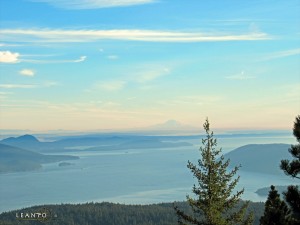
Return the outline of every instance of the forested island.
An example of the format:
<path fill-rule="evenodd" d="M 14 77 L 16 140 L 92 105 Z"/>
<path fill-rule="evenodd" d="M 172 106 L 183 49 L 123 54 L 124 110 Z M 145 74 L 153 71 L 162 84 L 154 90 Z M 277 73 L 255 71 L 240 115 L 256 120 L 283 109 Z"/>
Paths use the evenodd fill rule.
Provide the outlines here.
<path fill-rule="evenodd" d="M 261 196 L 267 196 L 270 190 L 270 187 L 262 187 L 264 188 L 260 188 L 254 193 L 256 193 Z M 281 194 L 287 190 L 288 186 L 287 185 L 285 186 L 276 186 L 276 188 L 280 194 Z"/>

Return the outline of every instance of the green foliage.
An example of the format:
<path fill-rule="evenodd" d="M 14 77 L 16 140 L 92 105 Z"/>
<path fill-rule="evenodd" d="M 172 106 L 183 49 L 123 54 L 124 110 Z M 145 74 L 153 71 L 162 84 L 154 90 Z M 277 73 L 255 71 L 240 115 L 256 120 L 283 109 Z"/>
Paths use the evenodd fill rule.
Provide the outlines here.
<path fill-rule="evenodd" d="M 295 122 L 294 123 L 293 133 L 297 140 L 299 144 L 295 145 L 292 145 L 289 151 L 294 159 L 292 161 L 286 160 L 282 160 L 280 166 L 283 171 L 290 177 L 300 179 L 300 125 L 300 115 L 298 115 Z M 296 221 L 295 224 L 299 224 L 300 222 L 300 190 L 299 192 L 298 186 L 295 186 L 291 185 L 290 187 L 289 185 L 287 192 L 284 193 L 285 199 L 292 211 L 294 220 Z"/>
<path fill-rule="evenodd" d="M 286 203 L 280 199 L 280 196 L 274 186 L 272 184 L 270 192 L 269 193 L 268 198 L 265 204 L 265 208 L 264 215 L 261 217 L 260 221 L 260 225 L 287 225 L 291 224 L 290 210 L 288 208 Z"/>
<path fill-rule="evenodd" d="M 204 147 L 200 147 L 201 157 L 198 161 L 198 166 L 197 166 L 189 161 L 187 166 L 191 171 L 198 182 L 197 186 L 194 184 L 192 191 L 196 197 L 195 199 L 187 195 L 187 201 L 192 210 L 192 214 L 188 214 L 186 211 L 180 210 L 178 206 L 174 206 L 174 208 L 178 217 L 178 223 L 183 225 L 186 224 L 190 224 L 221 225 L 236 225 L 240 224 L 247 225 L 252 224 L 253 216 L 251 213 L 246 215 L 246 210 L 249 204 L 247 201 L 238 208 L 235 207 L 239 204 L 241 195 L 243 194 L 244 190 L 237 191 L 234 195 L 232 193 L 239 180 L 239 177 L 233 179 L 240 167 L 236 167 L 228 173 L 227 169 L 229 165 L 229 159 L 225 160 L 223 155 L 220 156 L 222 149 L 216 149 L 217 141 L 213 136 L 213 132 L 210 132 L 209 123 L 207 119 L 203 126 L 206 133 L 206 138 L 201 140 Z"/>

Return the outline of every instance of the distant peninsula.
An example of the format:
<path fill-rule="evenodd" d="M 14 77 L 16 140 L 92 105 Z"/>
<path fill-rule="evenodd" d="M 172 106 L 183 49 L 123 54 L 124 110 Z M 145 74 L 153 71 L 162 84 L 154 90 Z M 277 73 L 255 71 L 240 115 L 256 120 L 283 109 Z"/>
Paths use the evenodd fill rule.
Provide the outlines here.
<path fill-rule="evenodd" d="M 36 170 L 42 167 L 42 164 L 71 160 L 80 159 L 76 156 L 62 155 L 46 155 L 16 147 L 4 144 L 0 144 L 0 173 L 13 172 L 29 171 Z"/>
<path fill-rule="evenodd" d="M 58 164 L 59 167 L 70 166 L 75 164 L 67 162 L 66 162 L 62 162 Z"/>

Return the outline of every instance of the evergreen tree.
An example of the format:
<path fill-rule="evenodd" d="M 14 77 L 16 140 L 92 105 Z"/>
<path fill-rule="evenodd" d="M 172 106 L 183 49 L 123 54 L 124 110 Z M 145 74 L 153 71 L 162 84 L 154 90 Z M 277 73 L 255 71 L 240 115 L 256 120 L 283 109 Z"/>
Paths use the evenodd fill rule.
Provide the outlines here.
<path fill-rule="evenodd" d="M 294 124 L 293 133 L 297 140 L 299 144 L 295 145 L 292 145 L 289 151 L 293 157 L 294 158 L 292 161 L 286 160 L 282 160 L 280 166 L 283 171 L 289 176 L 293 178 L 295 178 L 300 179 L 300 125 L 300 115 L 298 115 Z M 296 221 L 295 224 L 300 223 L 300 192 L 298 188 L 298 186 L 290 185 L 292 186 L 289 186 L 287 191 L 284 193 L 285 199 L 288 204 L 292 210 L 293 216 Z"/>
<path fill-rule="evenodd" d="M 280 199 L 280 196 L 274 186 L 272 185 L 269 193 L 268 198 L 265 204 L 265 209 L 264 214 L 261 218 L 260 221 L 260 225 L 289 225 L 290 223 L 290 211 L 287 206 L 285 202 Z"/>
<path fill-rule="evenodd" d="M 225 160 L 223 155 L 218 157 L 221 153 L 222 149 L 216 149 L 217 141 L 210 130 L 208 119 L 207 119 L 203 126 L 206 133 L 206 138 L 201 140 L 204 147 L 200 147 L 201 157 L 198 161 L 198 166 L 197 166 L 189 161 L 187 166 L 191 171 L 198 182 L 198 184 L 193 186 L 192 190 L 196 198 L 193 198 L 187 195 L 187 201 L 193 211 L 192 215 L 180 210 L 176 205 L 174 208 L 178 217 L 178 223 L 182 225 L 188 224 L 205 225 L 236 225 L 240 224 L 244 225 L 248 225 L 252 224 L 253 218 L 253 214 L 246 215 L 246 211 L 248 207 L 249 202 L 241 203 L 240 198 L 244 191 L 243 189 L 233 194 L 232 193 L 240 178 L 233 179 L 233 178 L 240 167 L 235 166 L 230 172 L 226 171 L 229 165 L 229 160 Z M 238 204 L 241 206 L 237 208 Z"/>
<path fill-rule="evenodd" d="M 299 173 L 300 173 L 300 114 L 297 118 L 296 116 L 296 120 L 294 124 L 293 133 L 299 143 L 299 144 L 295 145 L 292 145 L 289 151 L 293 157 L 295 159 L 290 162 L 289 160 L 282 160 L 281 163 L 281 169 L 289 176 L 300 179 Z"/>

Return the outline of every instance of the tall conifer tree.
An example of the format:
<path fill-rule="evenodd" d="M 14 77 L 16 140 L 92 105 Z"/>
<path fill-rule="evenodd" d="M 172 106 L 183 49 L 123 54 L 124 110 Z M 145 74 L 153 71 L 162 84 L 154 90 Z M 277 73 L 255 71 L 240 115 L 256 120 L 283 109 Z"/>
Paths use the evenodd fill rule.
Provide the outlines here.
<path fill-rule="evenodd" d="M 178 217 L 178 223 L 182 225 L 190 224 L 203 225 L 248 225 L 252 224 L 253 218 L 253 213 L 246 215 L 246 212 L 249 202 L 241 203 L 240 198 L 244 191 L 243 189 L 232 194 L 233 190 L 239 181 L 239 177 L 233 179 L 239 168 L 237 166 L 228 172 L 229 160 L 225 160 L 223 155 L 220 156 L 222 149 L 216 149 L 217 141 L 210 130 L 210 125 L 207 118 L 203 126 L 206 133 L 206 138 L 202 139 L 202 143 L 204 147 L 200 147 L 201 157 L 198 161 L 198 166 L 189 161 L 187 166 L 191 171 L 198 182 L 198 184 L 193 186 L 192 190 L 196 198 L 193 198 L 187 195 L 187 200 L 192 210 L 192 215 L 188 214 L 180 209 L 176 205 L 174 208 Z"/>
<path fill-rule="evenodd" d="M 265 209 L 264 214 L 260 219 L 260 225 L 289 225 L 291 224 L 290 211 L 288 208 L 286 203 L 280 199 L 280 196 L 274 186 L 272 184 L 270 192 L 269 193 L 268 198 L 265 204 Z"/>

